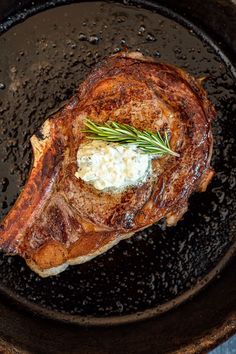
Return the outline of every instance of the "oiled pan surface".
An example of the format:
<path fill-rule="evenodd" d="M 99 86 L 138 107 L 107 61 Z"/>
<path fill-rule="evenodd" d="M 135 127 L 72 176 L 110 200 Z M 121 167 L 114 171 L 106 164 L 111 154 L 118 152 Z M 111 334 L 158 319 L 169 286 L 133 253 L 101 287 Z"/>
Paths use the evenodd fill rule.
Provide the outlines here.
<path fill-rule="evenodd" d="M 100 2 L 86 2 L 57 7 L 41 12 L 14 26 L 0 36 L 0 209 L 2 218 L 13 204 L 25 182 L 29 171 L 32 157 L 29 138 L 52 111 L 58 108 L 67 98 L 71 97 L 80 83 L 86 76 L 93 65 L 105 56 L 124 49 L 139 50 L 145 55 L 183 67 L 196 77 L 209 76 L 205 87 L 219 114 L 213 125 L 214 142 L 213 165 L 217 173 L 206 193 L 194 195 L 190 201 L 189 210 L 176 227 L 167 229 L 160 223 L 121 243 L 105 254 L 83 265 L 71 267 L 56 277 L 42 279 L 30 271 L 19 257 L 0 256 L 0 289 L 35 309 L 34 305 L 51 316 L 64 318 L 78 321 L 89 316 L 106 318 L 117 315 L 122 320 L 123 316 L 152 309 L 163 311 L 176 305 L 191 288 L 191 295 L 207 282 L 209 272 L 223 259 L 234 242 L 236 201 L 235 194 L 236 175 L 235 152 L 235 83 L 230 66 L 222 57 L 222 53 L 214 50 L 212 44 L 197 36 L 194 31 L 165 16 L 143 8 Z M 222 267 L 220 263 L 216 272 Z"/>

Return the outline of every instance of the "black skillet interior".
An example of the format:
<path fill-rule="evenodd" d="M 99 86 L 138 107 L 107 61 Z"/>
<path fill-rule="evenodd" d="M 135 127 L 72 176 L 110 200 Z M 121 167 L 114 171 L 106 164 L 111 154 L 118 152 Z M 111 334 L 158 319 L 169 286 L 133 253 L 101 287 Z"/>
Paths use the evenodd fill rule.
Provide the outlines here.
<path fill-rule="evenodd" d="M 83 265 L 71 267 L 56 277 L 42 279 L 29 270 L 22 259 L 0 255 L 0 291 L 26 306 L 47 316 L 73 322 L 94 324 L 130 321 L 159 313 L 174 307 L 196 292 L 218 273 L 232 254 L 235 240 L 236 182 L 235 141 L 235 83 L 234 68 L 217 42 L 211 41 L 201 31 L 163 7 L 144 3 L 140 8 L 129 3 L 83 2 L 54 7 L 57 2 L 44 4 L 11 18 L 1 27 L 3 32 L 0 38 L 0 217 L 4 216 L 13 204 L 26 180 L 31 163 L 30 137 L 52 111 L 56 109 L 68 98 L 72 96 L 80 83 L 86 76 L 95 63 L 107 55 L 123 50 L 136 50 L 160 60 L 180 66 L 197 77 L 208 76 L 205 87 L 218 112 L 217 118 L 213 124 L 214 142 L 213 165 L 216 171 L 216 176 L 206 193 L 192 195 L 189 210 L 176 227 L 166 229 L 165 223 L 159 223 L 121 243 L 103 255 Z M 18 24 L 11 26 L 34 11 L 33 16 Z M 52 8 L 41 12 L 47 6 Z"/>

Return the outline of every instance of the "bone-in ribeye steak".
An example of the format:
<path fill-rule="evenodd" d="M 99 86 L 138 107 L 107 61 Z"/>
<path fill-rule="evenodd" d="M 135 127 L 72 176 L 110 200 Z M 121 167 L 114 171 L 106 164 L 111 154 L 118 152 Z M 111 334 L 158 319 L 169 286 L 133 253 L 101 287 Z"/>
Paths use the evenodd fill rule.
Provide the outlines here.
<path fill-rule="evenodd" d="M 177 67 L 157 62 L 138 53 L 123 53 L 104 59 L 89 75 L 81 85 L 75 96 L 59 111 L 47 119 L 40 130 L 31 139 L 34 155 L 34 160 L 28 181 L 15 204 L 0 226 L 0 248 L 8 253 L 21 255 L 32 269 L 43 277 L 61 272 L 70 264 L 83 263 L 106 251 L 123 239 L 130 237 L 136 232 L 165 217 L 167 225 L 174 225 L 187 210 L 189 196 L 195 191 L 205 191 L 214 173 L 210 165 L 212 150 L 212 141 L 211 122 L 215 115 L 215 111 L 199 81 Z M 154 132 L 162 129 L 170 131 L 170 145 L 173 151 L 179 153 L 180 157 L 166 156 L 152 159 L 152 175 L 143 183 L 119 193 L 98 191 L 90 184 L 74 176 L 77 169 L 76 154 L 80 145 L 87 137 L 81 130 L 87 117 L 96 122 L 115 121 L 132 125 L 140 130 L 147 129 Z"/>

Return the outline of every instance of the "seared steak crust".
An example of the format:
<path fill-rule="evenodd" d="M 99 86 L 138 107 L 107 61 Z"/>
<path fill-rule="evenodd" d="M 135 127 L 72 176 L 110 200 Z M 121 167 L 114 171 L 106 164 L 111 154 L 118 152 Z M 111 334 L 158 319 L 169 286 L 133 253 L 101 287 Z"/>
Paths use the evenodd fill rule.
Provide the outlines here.
<path fill-rule="evenodd" d="M 199 82 L 184 71 L 173 66 L 154 62 L 151 58 L 146 58 L 138 53 L 122 53 L 105 59 L 98 65 L 81 85 L 76 95 L 58 112 L 46 120 L 40 131 L 31 138 L 34 155 L 34 163 L 27 183 L 15 205 L 3 221 L 0 230 L 0 247 L 7 252 L 23 256 L 31 268 L 43 276 L 55 274 L 65 269 L 68 264 L 82 263 L 102 253 L 121 240 L 165 217 L 167 225 L 175 225 L 187 209 L 189 196 L 196 190 L 204 191 L 213 176 L 213 171 L 210 166 L 212 147 L 211 121 L 215 116 L 215 111 Z M 76 154 L 80 144 L 87 139 L 81 130 L 84 126 L 84 120 L 88 117 L 96 122 L 116 121 L 130 124 L 140 129 L 148 129 L 154 132 L 158 130 L 170 130 L 170 146 L 180 157 L 167 156 L 152 160 L 152 175 L 141 185 L 116 193 L 98 191 L 91 185 L 74 176 L 77 169 Z"/>

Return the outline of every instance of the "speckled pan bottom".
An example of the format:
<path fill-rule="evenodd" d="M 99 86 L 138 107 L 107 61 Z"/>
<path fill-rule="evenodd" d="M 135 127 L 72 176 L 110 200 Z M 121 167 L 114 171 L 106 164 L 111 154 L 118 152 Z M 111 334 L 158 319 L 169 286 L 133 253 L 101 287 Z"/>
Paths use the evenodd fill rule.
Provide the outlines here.
<path fill-rule="evenodd" d="M 105 254 L 87 263 L 69 268 L 63 273 L 55 277 L 42 279 L 29 270 L 19 257 L 0 256 L 0 290 L 33 310 L 48 316 L 80 323 L 107 323 L 113 318 L 117 322 L 133 320 L 168 310 L 192 295 L 220 270 L 233 252 L 233 244 L 235 240 L 236 183 L 235 138 L 236 125 L 235 116 L 236 109 L 234 92 L 235 82 L 230 65 L 217 47 L 203 37 L 198 37 L 191 28 L 180 24 L 171 18 L 171 13 L 163 15 L 165 11 L 159 8 L 158 12 L 127 5 L 101 2 L 84 2 L 52 8 L 39 13 L 12 27 L 0 36 L 0 202 L 1 218 L 5 215 L 16 199 L 27 178 L 32 158 L 29 138 L 53 110 L 61 106 L 65 100 L 72 96 L 79 84 L 86 76 L 93 65 L 105 56 L 125 49 L 141 51 L 145 55 L 183 67 L 197 77 L 205 76 L 210 77 L 205 86 L 218 112 L 217 120 L 213 124 L 214 142 L 213 165 L 217 173 L 206 193 L 191 196 L 189 210 L 177 227 L 166 229 L 164 224 L 159 223 L 116 246 Z M 137 312 L 140 317 L 133 317 Z M 20 18 L 15 17 L 13 23 Z"/>

